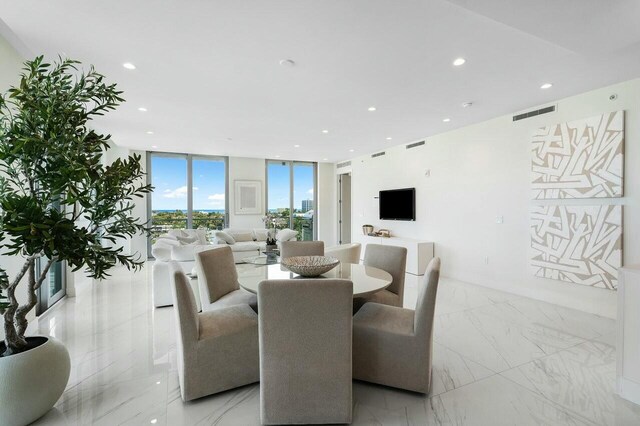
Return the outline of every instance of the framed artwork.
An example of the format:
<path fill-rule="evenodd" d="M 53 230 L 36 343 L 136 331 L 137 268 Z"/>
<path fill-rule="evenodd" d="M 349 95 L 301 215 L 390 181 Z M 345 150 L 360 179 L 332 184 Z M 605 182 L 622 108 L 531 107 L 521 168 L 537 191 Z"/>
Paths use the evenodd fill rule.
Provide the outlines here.
<path fill-rule="evenodd" d="M 531 215 L 531 253 L 530 262 L 533 274 L 539 277 L 561 280 L 584 285 L 609 289 L 616 289 L 618 282 L 618 270 L 622 265 L 622 205 L 600 205 L 594 206 L 572 205 L 546 205 L 544 206 L 532 206 Z"/>
<path fill-rule="evenodd" d="M 255 215 L 259 215 L 263 214 L 262 191 L 262 181 L 246 180 L 234 180 L 234 194 L 235 214 Z"/>
<path fill-rule="evenodd" d="M 574 199 L 615 198 L 623 196 L 624 162 L 624 111 L 617 111 L 578 120 L 549 126 L 538 129 L 532 140 L 532 199 Z"/>

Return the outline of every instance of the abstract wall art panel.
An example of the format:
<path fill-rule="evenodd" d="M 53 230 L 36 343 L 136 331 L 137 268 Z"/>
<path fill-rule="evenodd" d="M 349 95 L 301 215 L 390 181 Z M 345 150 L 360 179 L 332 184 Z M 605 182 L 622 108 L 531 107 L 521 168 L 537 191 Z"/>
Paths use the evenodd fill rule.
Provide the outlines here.
<path fill-rule="evenodd" d="M 532 141 L 532 199 L 610 198 L 621 197 L 623 193 L 624 141 L 624 111 L 617 111 L 579 120 L 544 127 L 537 130 Z"/>
<path fill-rule="evenodd" d="M 622 265 L 622 205 L 585 206 L 548 205 L 544 206 L 532 206 L 530 235 L 531 239 L 531 264 L 534 274 L 539 277 L 555 279 L 602 288 L 616 289 L 618 280 L 617 271 Z"/>

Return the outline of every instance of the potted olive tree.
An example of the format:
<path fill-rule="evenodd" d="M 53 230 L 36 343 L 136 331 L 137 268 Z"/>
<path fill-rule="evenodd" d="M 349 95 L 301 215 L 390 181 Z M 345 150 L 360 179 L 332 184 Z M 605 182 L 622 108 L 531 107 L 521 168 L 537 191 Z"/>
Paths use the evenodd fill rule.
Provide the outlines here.
<path fill-rule="evenodd" d="M 102 156 L 110 146 L 110 135 L 99 134 L 89 126 L 91 120 L 116 108 L 124 100 L 114 84 L 107 84 L 104 77 L 91 68 L 84 73 L 75 60 L 60 59 L 51 65 L 38 57 L 25 63 L 20 83 L 0 96 L 0 254 L 21 265 L 11 277 L 0 268 L 0 312 L 4 318 L 4 340 L 0 345 L 0 425 L 27 424 L 40 417 L 53 406 L 63 392 L 69 377 L 69 353 L 60 342 L 49 336 L 26 336 L 29 312 L 36 306 L 38 289 L 47 279 L 50 267 L 56 262 L 66 262 L 74 271 L 83 268 L 89 276 L 98 279 L 106 278 L 110 269 L 120 264 L 135 270 L 144 264 L 139 255 L 127 255 L 119 241 L 139 233 L 148 232 L 146 225 L 132 215 L 133 199 L 153 190 L 145 182 L 139 154 L 105 165 Z"/>

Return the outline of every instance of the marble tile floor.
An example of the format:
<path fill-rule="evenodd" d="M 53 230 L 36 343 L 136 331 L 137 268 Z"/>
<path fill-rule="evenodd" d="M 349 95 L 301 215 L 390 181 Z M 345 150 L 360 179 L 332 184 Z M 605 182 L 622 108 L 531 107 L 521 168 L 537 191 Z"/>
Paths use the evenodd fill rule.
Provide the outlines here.
<path fill-rule="evenodd" d="M 640 408 L 613 394 L 615 374 L 615 321 L 581 312 L 449 279 L 441 279 L 436 314 L 432 393 L 427 396 L 360 382 L 353 382 L 354 425 L 640 425 Z M 44 425 L 259 425 L 259 385 L 252 385 L 184 404 L 180 398 L 176 367 L 173 308 L 153 309 L 150 296 L 150 267 L 135 274 L 118 269 L 108 281 L 100 283 L 85 282 L 78 285 L 77 297 L 67 299 L 37 321 L 38 332 L 54 335 L 65 343 L 71 354 L 72 372 L 66 391 L 54 409 L 35 424 Z M 417 280 L 408 274 L 404 306 L 413 307 L 415 303 Z"/>

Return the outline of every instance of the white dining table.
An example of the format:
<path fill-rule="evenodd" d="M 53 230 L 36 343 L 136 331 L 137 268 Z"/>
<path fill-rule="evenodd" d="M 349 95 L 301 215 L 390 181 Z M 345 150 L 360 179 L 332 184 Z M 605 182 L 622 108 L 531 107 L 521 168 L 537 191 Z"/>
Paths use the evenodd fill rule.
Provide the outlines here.
<path fill-rule="evenodd" d="M 338 266 L 316 278 L 339 278 L 348 279 L 353 282 L 353 297 L 361 297 L 373 294 L 389 286 L 392 281 L 392 276 L 387 272 L 381 269 L 360 264 L 342 263 Z M 253 268 L 244 268 L 238 270 L 238 279 L 241 287 L 246 290 L 257 295 L 258 290 L 258 286 L 261 281 L 269 279 L 311 279 L 302 277 L 286 269 L 280 264 L 274 264 L 270 265 L 258 265 Z"/>

